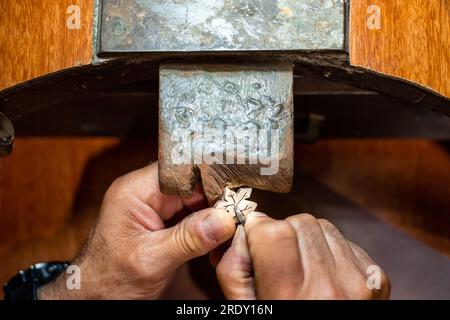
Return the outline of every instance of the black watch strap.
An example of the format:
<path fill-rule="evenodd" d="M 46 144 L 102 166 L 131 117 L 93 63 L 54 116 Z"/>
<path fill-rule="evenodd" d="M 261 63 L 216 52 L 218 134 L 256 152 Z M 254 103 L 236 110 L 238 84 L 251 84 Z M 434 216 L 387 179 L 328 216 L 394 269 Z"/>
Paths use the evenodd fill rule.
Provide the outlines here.
<path fill-rule="evenodd" d="M 69 267 L 70 263 L 68 262 L 45 262 L 32 265 L 30 268 L 21 271 L 7 282 L 4 287 L 5 300 L 37 300 L 37 289 L 54 280 Z"/>

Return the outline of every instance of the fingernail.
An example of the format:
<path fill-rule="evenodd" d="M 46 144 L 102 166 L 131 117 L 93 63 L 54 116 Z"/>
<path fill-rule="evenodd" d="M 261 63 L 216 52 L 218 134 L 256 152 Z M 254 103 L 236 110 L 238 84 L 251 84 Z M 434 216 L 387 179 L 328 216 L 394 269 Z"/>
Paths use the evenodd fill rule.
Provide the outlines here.
<path fill-rule="evenodd" d="M 233 235 L 234 231 L 233 227 L 231 227 L 234 223 L 233 219 L 229 215 L 224 209 L 220 209 L 212 208 L 209 213 L 202 222 L 201 226 L 204 231 L 206 235 L 209 239 L 214 241 L 221 242 L 228 239 Z"/>

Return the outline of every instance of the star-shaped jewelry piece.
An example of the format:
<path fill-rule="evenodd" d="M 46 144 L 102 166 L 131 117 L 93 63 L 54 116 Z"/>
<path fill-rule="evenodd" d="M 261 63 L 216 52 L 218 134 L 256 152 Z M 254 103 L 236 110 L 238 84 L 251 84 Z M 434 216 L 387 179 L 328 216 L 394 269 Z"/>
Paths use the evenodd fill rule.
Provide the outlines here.
<path fill-rule="evenodd" d="M 254 212 L 257 206 L 257 203 L 247 200 L 251 196 L 252 188 L 241 188 L 236 192 L 226 187 L 225 189 L 222 200 L 217 202 L 214 207 L 217 208 L 225 209 L 231 216 L 235 218 L 237 224 L 245 224 L 245 220 L 246 216 L 252 212 Z"/>

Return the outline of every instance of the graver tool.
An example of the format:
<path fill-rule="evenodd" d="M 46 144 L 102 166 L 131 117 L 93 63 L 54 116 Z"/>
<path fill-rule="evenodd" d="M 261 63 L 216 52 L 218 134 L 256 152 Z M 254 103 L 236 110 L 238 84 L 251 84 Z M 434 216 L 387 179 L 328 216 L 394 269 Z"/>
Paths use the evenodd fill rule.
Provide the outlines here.
<path fill-rule="evenodd" d="M 216 208 L 225 209 L 231 216 L 235 218 L 236 223 L 244 225 L 245 221 L 247 215 L 255 211 L 257 204 L 254 202 L 247 200 L 251 195 L 252 189 L 250 188 L 240 188 L 236 193 L 228 188 L 225 188 L 224 194 L 222 200 L 218 201 L 214 206 Z"/>

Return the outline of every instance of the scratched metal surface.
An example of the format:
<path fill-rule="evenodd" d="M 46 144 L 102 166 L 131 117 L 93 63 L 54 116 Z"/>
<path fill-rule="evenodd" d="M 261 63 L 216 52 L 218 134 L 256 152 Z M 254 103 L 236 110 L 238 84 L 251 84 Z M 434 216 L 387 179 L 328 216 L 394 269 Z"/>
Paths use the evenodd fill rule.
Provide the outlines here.
<path fill-rule="evenodd" d="M 293 75 L 292 64 L 274 64 L 266 66 L 245 66 L 219 65 L 215 66 L 175 65 L 168 65 L 161 66 L 160 73 L 160 128 L 164 131 L 159 134 L 163 137 L 177 130 L 200 133 L 207 129 L 212 130 L 219 137 L 224 137 L 230 132 L 248 133 L 261 132 L 261 130 L 276 130 L 282 142 L 286 140 L 287 134 L 292 134 L 293 120 Z M 225 154 L 225 145 L 222 138 L 213 143 L 208 143 L 208 149 L 219 154 Z M 257 144 L 251 144 L 248 148 L 248 159 L 258 159 L 258 153 L 261 146 Z M 190 141 L 182 141 L 183 145 L 180 150 L 191 149 Z M 281 143 L 280 150 L 287 148 L 286 144 Z M 170 152 L 172 148 L 165 148 Z M 163 140 L 169 142 L 169 138 Z"/>
<path fill-rule="evenodd" d="M 345 7 L 344 0 L 186 0 L 103 0 L 101 14 L 100 53 L 115 52 L 169 52 L 178 51 L 187 52 L 210 51 L 267 51 L 290 50 L 343 50 L 345 39 Z"/>

